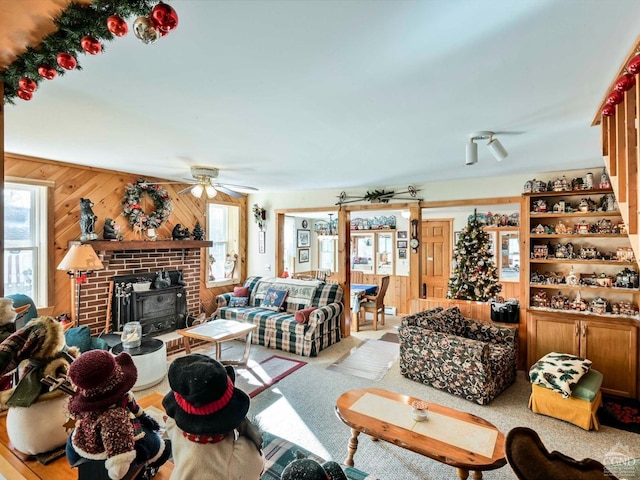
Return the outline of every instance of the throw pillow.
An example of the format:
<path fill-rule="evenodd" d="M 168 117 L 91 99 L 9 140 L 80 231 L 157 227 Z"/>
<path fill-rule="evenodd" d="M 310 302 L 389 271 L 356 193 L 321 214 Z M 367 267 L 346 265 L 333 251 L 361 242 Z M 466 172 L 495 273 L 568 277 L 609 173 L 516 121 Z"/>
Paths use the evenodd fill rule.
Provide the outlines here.
<path fill-rule="evenodd" d="M 231 307 L 244 307 L 248 305 L 248 297 L 235 297 L 235 296 L 230 298 L 228 306 Z"/>
<path fill-rule="evenodd" d="M 570 397 L 575 386 L 584 375 L 589 372 L 592 362 L 587 359 L 568 354 L 553 352 L 544 356 L 533 365 L 529 371 L 529 375 L 531 383 L 537 384 L 558 392 L 562 394 L 564 398 Z"/>
<path fill-rule="evenodd" d="M 260 306 L 270 310 L 279 311 L 282 307 L 285 301 L 288 291 L 271 288 L 269 288 L 266 292 Z"/>
<path fill-rule="evenodd" d="M 233 295 L 236 297 L 249 297 L 249 287 L 234 287 Z"/>
<path fill-rule="evenodd" d="M 295 319 L 298 323 L 302 324 L 306 324 L 308 322 L 310 315 L 313 311 L 317 309 L 317 307 L 309 307 L 296 311 L 295 315 Z"/>

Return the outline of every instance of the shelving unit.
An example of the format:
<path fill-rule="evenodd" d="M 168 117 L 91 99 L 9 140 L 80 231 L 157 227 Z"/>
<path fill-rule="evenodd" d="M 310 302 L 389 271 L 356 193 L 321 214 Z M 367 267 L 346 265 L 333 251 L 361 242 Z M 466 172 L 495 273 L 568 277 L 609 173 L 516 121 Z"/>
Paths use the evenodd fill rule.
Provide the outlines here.
<path fill-rule="evenodd" d="M 589 358 L 593 363 L 593 367 L 604 374 L 603 391 L 620 396 L 637 397 L 638 371 L 638 328 L 640 317 L 637 312 L 640 294 L 637 284 L 615 285 L 625 268 L 630 269 L 638 279 L 638 264 L 631 253 L 631 246 L 621 214 L 609 203 L 613 190 L 586 190 L 525 193 L 522 223 L 522 263 L 524 272 L 527 312 L 528 366 L 546 354 L 553 351 L 568 353 Z M 595 202 L 597 211 L 576 211 L 582 198 Z M 536 211 L 542 202 L 546 202 L 547 211 Z M 543 228 L 545 233 L 535 233 Z M 604 225 L 602 232 L 597 225 Z"/>

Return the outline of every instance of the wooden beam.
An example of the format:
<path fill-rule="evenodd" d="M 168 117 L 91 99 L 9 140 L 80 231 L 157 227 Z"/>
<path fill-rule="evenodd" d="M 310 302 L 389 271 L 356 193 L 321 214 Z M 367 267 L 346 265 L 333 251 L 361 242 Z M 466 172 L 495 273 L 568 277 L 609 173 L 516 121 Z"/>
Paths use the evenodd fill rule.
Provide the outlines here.
<path fill-rule="evenodd" d="M 3 159 L 1 167 L 0 165 L 0 170 L 3 180 L 0 192 L 0 211 L 2 212 L 2 216 L 0 219 L 0 245 L 2 245 L 2 255 L 0 255 L 0 272 L 4 272 L 4 175 L 4 110 L 5 112 L 4 103 L 4 94 L 0 100 L 0 151 L 2 151 Z M 0 297 L 4 297 L 4 273 L 3 275 L 3 279 L 0 283 Z M 4 92 L 4 83 L 0 80 L 0 92 Z"/>
<path fill-rule="evenodd" d="M 637 233 L 638 227 L 638 215 L 637 217 L 638 199 L 637 195 L 638 173 L 637 145 L 638 137 L 635 124 L 636 120 L 637 89 L 635 87 L 626 92 L 625 99 L 625 146 L 627 161 L 627 169 L 626 184 L 628 208 L 627 221 L 628 233 L 633 234 Z M 635 251 L 636 256 L 639 254 Z"/>
<path fill-rule="evenodd" d="M 627 169 L 626 134 L 625 111 L 625 102 L 624 102 L 616 106 L 616 146 L 617 154 L 616 159 L 618 183 L 617 199 L 619 203 L 627 203 Z"/>

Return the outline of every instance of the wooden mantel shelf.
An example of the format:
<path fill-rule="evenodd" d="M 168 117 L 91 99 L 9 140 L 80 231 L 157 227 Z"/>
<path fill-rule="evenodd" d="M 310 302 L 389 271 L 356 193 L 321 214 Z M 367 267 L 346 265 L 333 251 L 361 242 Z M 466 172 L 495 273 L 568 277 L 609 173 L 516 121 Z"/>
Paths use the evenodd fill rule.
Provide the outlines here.
<path fill-rule="evenodd" d="M 148 241 L 112 241 L 97 240 L 93 241 L 87 241 L 82 243 L 92 245 L 95 251 L 133 251 L 171 249 L 193 249 L 212 246 L 213 241 L 185 240 L 170 240 Z"/>

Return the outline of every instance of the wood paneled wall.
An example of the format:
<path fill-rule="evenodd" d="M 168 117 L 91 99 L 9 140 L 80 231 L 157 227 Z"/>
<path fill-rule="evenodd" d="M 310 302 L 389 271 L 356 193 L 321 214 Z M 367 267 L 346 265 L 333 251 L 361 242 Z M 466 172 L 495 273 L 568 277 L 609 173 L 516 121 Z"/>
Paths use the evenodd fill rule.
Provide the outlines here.
<path fill-rule="evenodd" d="M 392 275 L 390 279 L 389 286 L 385 295 L 384 302 L 385 306 L 391 306 L 396 307 L 398 315 L 406 315 L 410 310 L 410 298 L 409 285 L 410 281 L 409 277 Z M 351 283 L 356 284 L 372 284 L 380 285 L 383 275 L 368 274 L 361 272 L 351 270 Z"/>
<path fill-rule="evenodd" d="M 53 282 L 49 302 L 54 315 L 71 311 L 71 291 L 67 274 L 63 271 L 57 271 L 56 267 L 67 252 L 69 242 L 78 240 L 81 234 L 79 223 L 80 215 L 79 198 L 89 198 L 94 204 L 93 210 L 97 218 L 95 231 L 101 239 L 105 218 L 113 218 L 123 229 L 125 240 L 136 240 L 127 217 L 121 216 L 125 185 L 143 176 L 71 164 L 5 153 L 4 164 L 5 176 L 53 182 L 50 209 L 50 213 L 53 217 L 53 250 L 50 271 Z M 206 229 L 205 209 L 207 201 L 188 195 L 177 195 L 178 191 L 185 188 L 186 184 L 163 185 L 172 199 L 173 211 L 167 222 L 155 231 L 161 239 L 171 239 L 173 227 L 179 223 L 192 231 L 197 221 Z M 214 202 L 240 206 L 240 232 L 239 271 L 242 281 L 246 276 L 246 232 L 247 218 L 246 197 L 236 199 L 219 192 Z M 215 296 L 232 289 L 231 287 L 206 288 L 205 265 L 201 267 L 200 298 L 205 310 L 210 314 L 215 308 Z M 153 202 L 147 196 L 143 196 L 143 208 L 147 213 L 154 210 Z M 151 181 L 164 181 L 158 178 L 143 177 Z"/>

